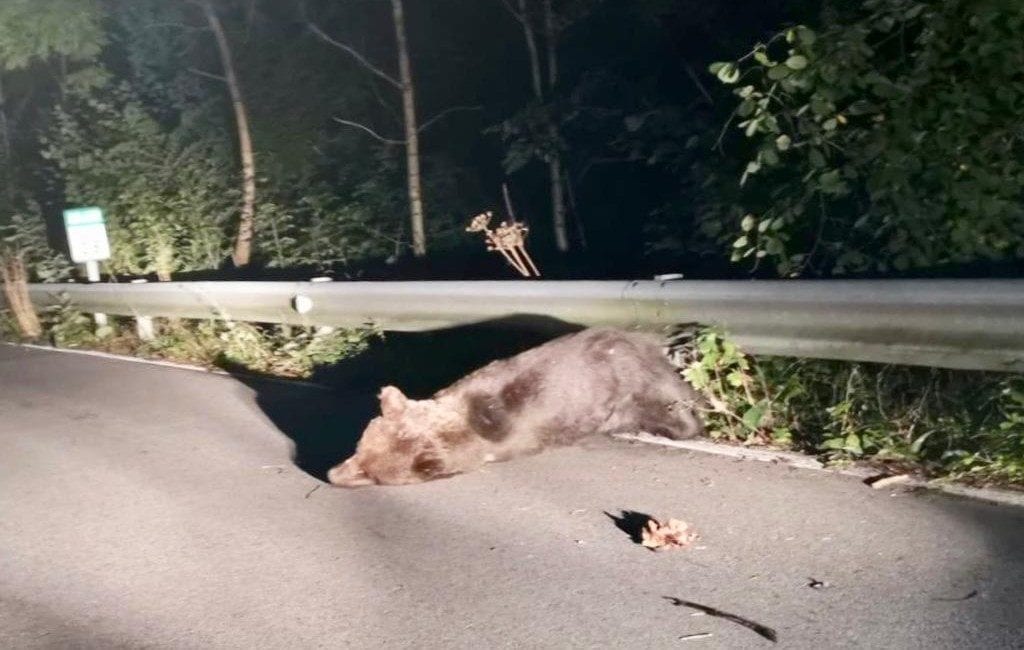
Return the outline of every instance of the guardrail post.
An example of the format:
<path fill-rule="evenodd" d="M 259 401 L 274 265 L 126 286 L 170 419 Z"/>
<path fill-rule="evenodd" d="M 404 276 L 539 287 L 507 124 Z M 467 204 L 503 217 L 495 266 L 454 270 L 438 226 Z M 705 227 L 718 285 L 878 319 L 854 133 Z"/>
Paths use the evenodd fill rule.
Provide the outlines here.
<path fill-rule="evenodd" d="M 324 336 L 334 332 L 335 328 L 331 326 L 322 326 L 316 329 L 316 335 Z M 309 279 L 311 283 L 316 283 L 333 282 L 333 278 L 326 276 L 320 276 Z"/>
<path fill-rule="evenodd" d="M 155 330 L 153 318 L 149 316 L 136 315 L 136 333 L 140 340 L 145 341 L 151 341 L 155 339 Z M 130 282 L 133 284 L 142 284 L 147 283 L 147 279 L 135 279 Z"/>
<path fill-rule="evenodd" d="M 85 262 L 87 278 L 90 283 L 97 283 L 101 281 L 100 270 L 98 261 L 93 260 Z M 108 325 L 108 316 L 104 313 L 94 313 L 93 316 L 97 329 L 103 328 Z"/>

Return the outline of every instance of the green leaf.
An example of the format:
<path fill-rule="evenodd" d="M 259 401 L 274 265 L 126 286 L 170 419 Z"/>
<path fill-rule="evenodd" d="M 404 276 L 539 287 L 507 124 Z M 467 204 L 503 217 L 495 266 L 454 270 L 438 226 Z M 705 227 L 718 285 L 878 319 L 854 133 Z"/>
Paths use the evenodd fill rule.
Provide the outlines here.
<path fill-rule="evenodd" d="M 765 251 L 770 255 L 780 255 L 785 252 L 784 246 L 781 240 L 775 237 L 771 237 L 765 239 Z"/>
<path fill-rule="evenodd" d="M 733 248 L 740 248 L 748 245 L 748 238 L 744 235 L 736 239 L 733 243 Z"/>
<path fill-rule="evenodd" d="M 697 389 L 702 389 L 708 386 L 710 382 L 710 375 L 706 369 L 700 366 L 694 365 L 686 369 L 683 374 L 685 379 Z"/>
<path fill-rule="evenodd" d="M 802 45 L 806 47 L 812 46 L 817 41 L 817 34 L 811 29 L 803 25 L 795 27 L 795 31 L 798 42 Z"/>
<path fill-rule="evenodd" d="M 717 73 L 717 78 L 722 82 L 728 84 L 732 84 L 739 80 L 740 76 L 740 71 L 734 63 L 726 63 Z"/>
<path fill-rule="evenodd" d="M 833 194 L 840 192 L 844 187 L 844 185 L 840 179 L 840 174 L 839 170 L 834 169 L 822 174 L 819 178 L 819 185 L 822 191 Z"/>
<path fill-rule="evenodd" d="M 912 20 L 922 13 L 922 11 L 927 7 L 922 3 L 918 3 L 910 8 L 904 13 L 904 17 L 908 20 Z"/>
<path fill-rule="evenodd" d="M 826 161 L 824 155 L 817 149 L 811 149 L 808 155 L 811 165 L 817 168 L 822 168 L 826 166 Z"/>
<path fill-rule="evenodd" d="M 757 222 L 756 218 L 752 214 L 748 214 L 744 216 L 741 222 L 741 229 L 745 232 L 752 230 L 755 226 Z"/>
<path fill-rule="evenodd" d="M 876 105 L 866 100 L 861 99 L 853 102 L 847 107 L 846 113 L 852 116 L 864 115 L 877 112 L 878 108 Z"/>
<path fill-rule="evenodd" d="M 789 149 L 791 145 L 791 139 L 787 134 L 782 134 L 776 138 L 775 143 L 779 151 L 785 151 Z"/>
<path fill-rule="evenodd" d="M 750 406 L 745 412 L 742 417 L 742 420 L 745 426 L 752 430 L 756 431 L 760 425 L 764 411 L 762 407 L 758 406 Z"/>
<path fill-rule="evenodd" d="M 854 433 L 852 433 L 847 435 L 844 441 L 844 448 L 852 453 L 859 455 L 863 454 L 862 442 L 860 436 Z"/>
<path fill-rule="evenodd" d="M 767 77 L 772 80 L 780 80 L 789 76 L 794 71 L 787 66 L 776 66 L 769 69 L 767 73 Z"/>
<path fill-rule="evenodd" d="M 818 96 L 814 96 L 810 101 L 810 109 L 817 117 L 822 117 L 831 113 L 832 111 L 831 104 L 825 100 Z"/>
<path fill-rule="evenodd" d="M 714 62 L 709 65 L 708 69 L 711 74 L 718 75 L 725 66 L 730 65 L 726 62 Z"/>
<path fill-rule="evenodd" d="M 802 55 L 792 55 L 785 61 L 785 65 L 792 70 L 802 70 L 807 67 L 808 61 L 806 57 Z"/>

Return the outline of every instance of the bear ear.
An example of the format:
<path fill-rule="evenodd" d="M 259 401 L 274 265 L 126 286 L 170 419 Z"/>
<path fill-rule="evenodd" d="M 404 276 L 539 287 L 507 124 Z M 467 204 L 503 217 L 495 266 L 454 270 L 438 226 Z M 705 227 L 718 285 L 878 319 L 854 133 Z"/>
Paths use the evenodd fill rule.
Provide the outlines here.
<path fill-rule="evenodd" d="M 328 480 L 334 485 L 344 487 L 357 487 L 375 484 L 374 482 L 365 472 L 354 455 L 342 463 L 332 468 L 328 473 Z"/>
<path fill-rule="evenodd" d="M 408 399 L 397 387 L 391 386 L 385 386 L 381 391 L 379 396 L 381 407 L 381 413 L 386 418 L 395 418 L 401 416 L 408 404 Z"/>

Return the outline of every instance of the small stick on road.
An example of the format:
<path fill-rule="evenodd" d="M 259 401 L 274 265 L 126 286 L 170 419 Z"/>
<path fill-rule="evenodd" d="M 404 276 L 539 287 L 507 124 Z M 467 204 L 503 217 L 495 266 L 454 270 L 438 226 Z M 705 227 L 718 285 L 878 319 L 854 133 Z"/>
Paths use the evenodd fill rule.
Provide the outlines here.
<path fill-rule="evenodd" d="M 664 598 L 676 606 L 685 606 L 706 613 L 707 615 L 725 619 L 750 629 L 761 636 L 773 642 L 777 642 L 777 634 L 775 630 L 766 626 L 737 615 L 729 613 L 707 606 L 673 597 L 665 596 Z"/>

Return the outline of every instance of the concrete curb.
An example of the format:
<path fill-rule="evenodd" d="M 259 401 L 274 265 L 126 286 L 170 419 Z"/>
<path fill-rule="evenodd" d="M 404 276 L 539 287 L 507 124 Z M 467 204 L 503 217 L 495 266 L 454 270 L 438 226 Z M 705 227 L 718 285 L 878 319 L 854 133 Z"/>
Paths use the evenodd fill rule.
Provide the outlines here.
<path fill-rule="evenodd" d="M 878 476 L 879 472 L 870 468 L 858 467 L 839 469 L 831 468 L 812 457 L 799 453 L 742 447 L 703 440 L 672 440 L 648 434 L 618 434 L 612 437 L 620 439 L 740 459 L 783 464 L 800 469 L 850 476 L 865 480 Z M 910 477 L 897 483 L 900 487 L 922 489 L 1008 506 L 1024 507 L 1024 492 L 995 488 L 980 488 L 938 481 L 930 481 L 914 477 Z"/>
<path fill-rule="evenodd" d="M 171 361 L 123 355 L 93 350 L 55 347 L 51 346 L 25 343 L 0 342 L 4 345 L 15 347 L 20 347 L 51 352 L 71 354 L 172 368 L 197 372 L 214 375 L 229 376 L 239 375 L 263 381 L 296 385 L 313 389 L 329 391 L 331 389 L 325 385 L 298 379 L 288 379 L 256 374 L 240 373 L 232 373 L 219 369 Z"/>

